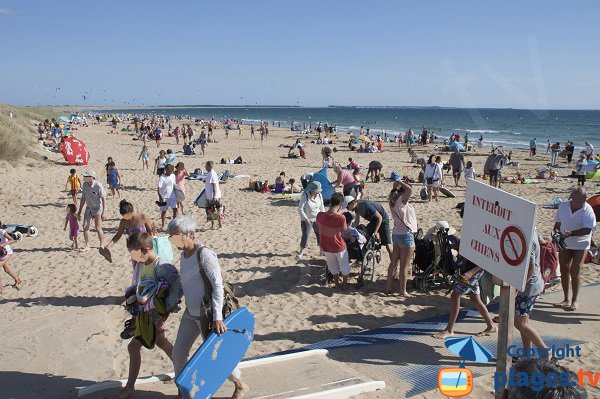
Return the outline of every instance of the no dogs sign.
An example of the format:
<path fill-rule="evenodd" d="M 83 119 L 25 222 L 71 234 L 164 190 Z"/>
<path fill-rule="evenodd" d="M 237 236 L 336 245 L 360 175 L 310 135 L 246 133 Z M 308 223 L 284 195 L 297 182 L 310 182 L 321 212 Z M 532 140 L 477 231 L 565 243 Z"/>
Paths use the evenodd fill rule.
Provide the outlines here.
<path fill-rule="evenodd" d="M 460 244 L 460 254 L 482 268 L 519 290 L 523 290 L 526 282 L 527 270 L 532 238 L 536 220 L 537 204 L 474 180 L 469 180 L 466 193 L 462 233 Z"/>

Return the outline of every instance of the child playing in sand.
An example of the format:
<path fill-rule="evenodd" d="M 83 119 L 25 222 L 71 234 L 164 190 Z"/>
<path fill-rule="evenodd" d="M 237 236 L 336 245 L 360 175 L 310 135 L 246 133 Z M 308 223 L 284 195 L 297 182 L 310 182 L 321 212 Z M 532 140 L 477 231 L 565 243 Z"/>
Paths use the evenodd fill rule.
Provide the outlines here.
<path fill-rule="evenodd" d="M 170 287 L 167 296 L 156 298 L 162 294 L 160 288 L 149 300 L 154 301 L 155 309 L 150 311 L 145 311 L 146 306 L 137 300 L 130 308 L 130 313 L 135 314 L 135 321 L 136 327 L 134 335 L 128 346 L 130 356 L 128 380 L 124 388 L 120 391 L 119 398 L 129 398 L 135 393 L 135 384 L 141 364 L 141 350 L 142 346 L 152 350 L 155 345 L 162 349 L 168 357 L 172 359 L 173 346 L 165 335 L 165 321 L 169 314 L 175 307 L 183 294 L 178 272 L 171 264 L 162 262 L 153 249 L 153 236 L 149 233 L 136 233 L 127 238 L 127 247 L 134 265 L 132 284 L 127 291 L 136 297 L 136 291 L 142 291 L 142 287 L 158 283 L 162 280 Z M 156 305 L 158 299 L 163 302 L 160 310 Z M 154 330 L 148 333 L 148 329 Z"/>
<path fill-rule="evenodd" d="M 70 174 L 68 178 L 65 186 L 65 190 L 72 196 L 74 205 L 77 206 L 77 202 L 78 200 L 77 195 L 81 187 L 81 180 L 75 169 L 71 169 Z M 70 190 L 66 189 L 70 186 Z"/>
<path fill-rule="evenodd" d="M 69 238 L 72 242 L 72 248 L 78 251 L 78 241 L 79 225 L 76 213 L 77 209 L 76 205 L 70 203 L 67 207 L 68 212 L 66 217 L 65 222 L 64 230 L 66 230 L 68 224 L 69 226 Z"/>
<path fill-rule="evenodd" d="M 10 261 L 12 257 L 13 252 L 9 244 L 13 244 L 15 241 L 8 233 L 5 229 L 0 228 L 0 265 L 9 276 L 13 278 L 14 282 L 13 287 L 18 290 L 22 284 L 22 280 L 18 277 L 10 265 Z M 3 284 L 0 278 L 0 295 L 4 294 L 3 293 Z M 2 224 L 0 221 L 0 227 Z"/>
<path fill-rule="evenodd" d="M 109 186 L 111 190 L 111 194 L 114 198 L 115 194 L 115 190 L 119 198 L 121 197 L 119 189 L 120 188 L 121 177 L 118 170 L 115 165 L 115 161 L 109 163 L 107 171 L 107 181 Z"/>
<path fill-rule="evenodd" d="M 149 165 L 148 162 L 149 158 L 149 154 L 148 149 L 146 145 L 144 145 L 142 149 L 138 158 L 138 160 L 142 159 L 142 169 L 149 169 Z"/>
<path fill-rule="evenodd" d="M 362 193 L 364 185 L 364 177 L 362 176 L 360 168 L 355 168 L 353 171 L 354 185 L 353 189 L 354 191 L 354 195 L 357 200 L 360 200 L 362 197 Z"/>

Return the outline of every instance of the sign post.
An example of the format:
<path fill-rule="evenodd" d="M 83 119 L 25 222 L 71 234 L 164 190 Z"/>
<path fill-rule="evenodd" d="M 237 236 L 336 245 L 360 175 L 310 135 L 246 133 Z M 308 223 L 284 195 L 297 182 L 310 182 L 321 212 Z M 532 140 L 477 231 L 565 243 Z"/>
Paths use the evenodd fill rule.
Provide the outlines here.
<path fill-rule="evenodd" d="M 511 364 L 507 354 L 507 349 L 512 337 L 514 319 L 515 289 L 523 290 L 526 282 L 531 244 L 535 226 L 537 211 L 537 204 L 474 180 L 470 180 L 467 187 L 460 247 L 460 254 L 504 282 L 501 288 L 499 326 L 497 349 L 497 362 L 496 371 L 508 374 Z M 496 392 L 496 399 L 503 398 L 503 389 Z"/>

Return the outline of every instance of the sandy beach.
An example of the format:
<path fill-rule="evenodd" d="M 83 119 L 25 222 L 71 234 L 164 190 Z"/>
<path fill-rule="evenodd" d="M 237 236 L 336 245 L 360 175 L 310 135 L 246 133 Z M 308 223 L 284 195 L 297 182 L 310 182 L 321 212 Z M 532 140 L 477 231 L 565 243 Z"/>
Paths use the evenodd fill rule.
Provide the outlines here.
<path fill-rule="evenodd" d="M 226 280 L 234 284 L 241 303 L 254 313 L 256 320 L 256 337 L 245 357 L 253 357 L 296 348 L 361 331 L 448 313 L 451 304 L 443 292 L 426 294 L 414 291 L 415 299 L 383 295 L 389 258 L 385 250 L 377 272 L 382 275 L 375 284 L 358 289 L 352 286 L 345 292 L 321 284 L 325 265 L 314 238 L 310 238 L 306 256 L 299 260 L 294 255 L 299 248 L 300 222 L 296 207 L 298 197 L 248 191 L 249 180 L 268 180 L 272 184 L 281 171 L 297 181 L 304 172 L 318 172 L 322 164 L 319 145 L 310 143 L 314 136 L 305 139 L 307 159 L 289 159 L 280 144 L 291 145 L 299 135 L 286 129 L 271 128 L 268 140 L 250 139 L 247 125 L 241 138 L 234 129 L 226 139 L 223 129 L 217 129 L 214 135 L 218 142 L 208 144 L 206 157 L 177 155 L 190 173 L 206 161 L 242 157 L 245 164 L 216 165 L 216 171 L 248 176 L 230 179 L 221 186 L 225 215 L 222 229 L 211 230 L 205 220 L 204 211 L 191 203 L 204 186 L 201 181 L 187 180 L 185 211 L 200 223 L 199 240 L 218 254 Z M 0 299 L 0 311 L 4 320 L 0 336 L 0 386 L 7 387 L 11 395 L 0 398 L 73 398 L 75 387 L 105 380 L 126 378 L 128 367 L 127 342 L 118 337 L 128 316 L 123 308 L 123 293 L 131 279 L 131 264 L 123 239 L 112 248 L 113 263 L 108 263 L 98 252 L 98 238 L 90 233 L 92 250 L 82 253 L 71 250 L 67 231 L 63 231 L 66 208 L 71 199 L 63 189 L 71 167 L 65 163 L 61 154 L 48 151 L 39 146 L 35 151 L 38 156 L 13 163 L 2 162 L 0 198 L 3 223 L 35 224 L 40 233 L 14 244 L 13 266 L 24 282 L 20 292 L 9 286 L 10 278 L 3 273 L 4 294 Z M 159 225 L 155 174 L 143 169 L 138 157 L 143 145 L 127 133 L 111 134 L 108 122 L 72 131 L 86 144 L 91 154 L 90 166 L 76 168 L 79 174 L 93 168 L 106 188 L 106 177 L 102 175 L 107 157 L 113 157 L 122 176 L 122 196 Z M 416 180 L 420 169 L 411 164 L 405 145 L 386 143 L 382 154 L 350 153 L 347 147 L 345 134 L 338 133 L 331 147 L 338 147 L 334 157 L 346 166 L 349 156 L 365 167 L 372 160 L 381 161 L 385 177 L 393 171 Z M 456 198 L 441 197 L 439 202 L 426 203 L 418 198 L 419 184 L 415 184 L 412 200 L 420 227 L 427 230 L 440 220 L 445 220 L 460 232 L 461 220 L 454 207 L 465 198 L 465 178 L 456 189 L 449 175 L 444 181 L 456 193 Z M 540 204 L 551 201 L 555 197 L 566 198 L 577 180 L 564 178 L 572 169 L 558 169 L 560 179 L 532 184 L 505 184 L 501 187 L 508 192 Z M 533 159 L 527 153 L 515 151 L 512 160 L 521 163 L 518 168 L 504 168 L 504 175 L 521 173 L 526 177 L 535 177 L 537 168 L 549 162 L 549 156 L 540 153 Z M 161 351 L 144 351 L 140 376 L 171 371 L 173 366 Z M 118 199 L 108 196 L 108 210 L 104 230 L 108 241 L 119 224 Z M 385 204 L 391 182 L 366 183 L 364 197 Z M 546 239 L 550 238 L 555 210 L 540 207 L 536 227 Z M 464 158 L 473 162 L 477 173 L 481 174 L 489 147 L 468 152 Z M 581 269 L 582 284 L 600 283 L 597 265 L 587 264 Z M 570 336 L 586 341 L 590 352 L 599 348 L 600 339 L 575 328 Z M 173 341 L 181 314 L 173 314 L 167 320 L 168 336 Z M 491 391 L 491 380 L 486 376 L 475 379 L 480 393 Z M 166 135 L 159 149 L 181 150 L 173 138 Z M 600 357 L 585 358 L 586 368 L 600 370 Z M 392 387 L 366 397 L 395 398 Z M 148 141 L 151 164 L 158 154 L 156 143 Z M 432 146 L 414 148 L 419 156 L 426 156 L 434 150 Z M 477 332 L 483 324 L 461 325 L 461 331 Z M 440 398 L 439 393 L 433 391 L 417 396 L 426 399 Z M 591 181 L 588 188 L 590 194 L 598 192 L 598 187 Z M 600 242 L 600 233 L 596 232 L 593 239 Z M 450 153 L 441 153 L 446 162 Z"/>

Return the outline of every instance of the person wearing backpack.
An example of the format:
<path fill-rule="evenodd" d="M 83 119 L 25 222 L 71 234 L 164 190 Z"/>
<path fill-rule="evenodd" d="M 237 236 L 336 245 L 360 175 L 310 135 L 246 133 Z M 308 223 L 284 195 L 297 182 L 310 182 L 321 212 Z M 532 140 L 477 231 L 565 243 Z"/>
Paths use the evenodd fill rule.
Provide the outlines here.
<path fill-rule="evenodd" d="M 196 242 L 194 233 L 198 225 L 193 218 L 186 216 L 176 216 L 168 225 L 169 240 L 177 248 L 182 251 L 180 261 L 180 269 L 181 283 L 186 306 L 178 330 L 172 356 L 176 378 L 187 363 L 190 350 L 198 337 L 202 336 L 203 340 L 207 338 L 211 330 L 220 335 L 228 330 L 223 321 L 223 312 L 227 292 L 225 288 L 217 255 L 211 250 Z M 241 372 L 237 366 L 228 379 L 235 384 L 235 389 L 232 399 L 242 399 L 250 389 L 241 378 Z M 205 300 L 207 293 L 211 293 L 210 300 Z"/>
<path fill-rule="evenodd" d="M 301 196 L 298 208 L 301 220 L 301 227 L 302 235 L 300 245 L 300 249 L 298 252 L 298 257 L 303 257 L 311 229 L 314 231 L 319 246 L 320 244 L 319 226 L 316 222 L 316 218 L 319 212 L 325 212 L 324 201 L 321 193 L 322 189 L 321 183 L 317 181 L 311 181 L 308 186 L 308 190 Z"/>

